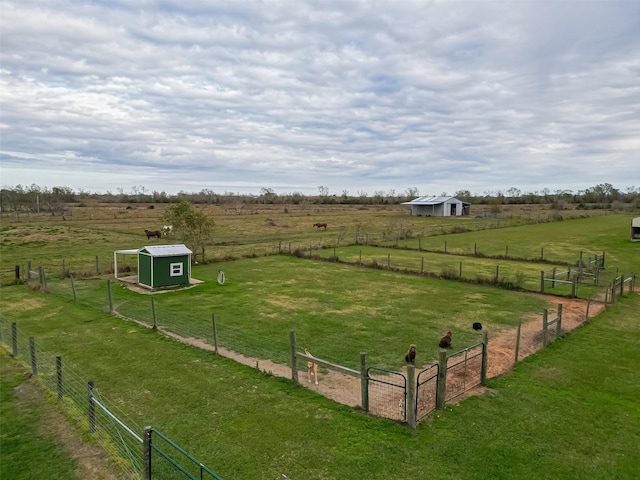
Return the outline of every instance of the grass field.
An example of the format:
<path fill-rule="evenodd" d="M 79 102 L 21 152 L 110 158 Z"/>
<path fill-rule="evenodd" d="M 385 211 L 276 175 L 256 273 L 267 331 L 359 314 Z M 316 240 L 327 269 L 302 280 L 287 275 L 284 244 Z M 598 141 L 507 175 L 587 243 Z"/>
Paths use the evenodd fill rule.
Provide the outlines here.
<path fill-rule="evenodd" d="M 291 478 L 429 478 L 480 479 L 489 478 L 632 479 L 640 467 L 637 452 L 640 447 L 640 390 L 635 367 L 640 359 L 640 297 L 631 294 L 579 329 L 519 364 L 513 372 L 490 381 L 488 392 L 435 413 L 415 431 L 328 400 L 292 382 L 176 342 L 162 335 L 106 313 L 105 278 L 80 281 L 78 304 L 70 301 L 68 280 L 49 279 L 57 295 L 31 291 L 20 285 L 3 285 L 1 317 L 5 343 L 8 322 L 16 322 L 23 335 L 31 335 L 84 378 L 94 380 L 107 401 L 125 413 L 137 429 L 152 424 L 224 478 L 278 478 L 283 472 Z M 206 282 L 190 290 L 154 296 L 161 323 L 184 322 L 205 332 L 215 311 L 221 340 L 228 339 L 253 355 L 287 361 L 289 328 L 297 330 L 298 344 L 337 362 L 353 367 L 359 351 L 369 351 L 371 364 L 399 368 L 405 347 L 416 338 L 420 345 L 431 346 L 449 325 L 462 346 L 477 339 L 469 325 L 477 319 L 498 331 L 545 307 L 545 301 L 518 292 L 287 256 L 271 256 L 218 262 L 194 268 L 193 276 Z M 539 252 L 541 239 L 573 236 L 574 241 L 544 247 L 550 258 L 575 258 L 579 250 L 606 251 L 608 264 L 623 271 L 640 271 L 639 245 L 628 242 L 628 217 L 615 216 L 478 231 L 435 237 L 454 250 L 477 242 L 488 255 L 518 241 L 524 251 Z M 33 258 L 59 266 L 62 259 L 81 258 L 140 244 L 133 222 L 115 222 L 126 215 L 114 210 L 112 220 L 74 217 L 72 226 L 32 222 L 3 228 L 2 263 L 9 266 Z M 117 288 L 116 309 L 149 315 L 148 298 Z M 370 212 L 371 231 L 381 227 L 397 232 L 397 222 L 408 221 L 383 210 Z M 295 228 L 301 243 L 327 243 L 332 233 L 302 231 L 304 217 Z M 249 216 L 256 231 L 265 223 L 262 212 Z M 266 234 L 246 234 L 258 242 L 250 248 L 264 248 Z M 228 280 L 222 287 L 215 280 L 218 269 L 224 269 Z M 419 362 L 432 357 L 427 346 L 419 351 Z M 266 241 L 288 241 L 284 234 Z M 400 249 L 388 248 L 391 256 L 400 255 Z M 12 460 L 12 468 L 20 470 L 19 461 Z M 318 212 L 326 219 L 333 212 Z"/>

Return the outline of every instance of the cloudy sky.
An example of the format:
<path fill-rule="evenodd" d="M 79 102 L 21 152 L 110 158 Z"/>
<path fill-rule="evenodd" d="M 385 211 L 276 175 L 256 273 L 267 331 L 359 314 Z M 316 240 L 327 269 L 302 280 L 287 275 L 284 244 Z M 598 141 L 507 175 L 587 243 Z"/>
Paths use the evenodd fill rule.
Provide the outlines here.
<path fill-rule="evenodd" d="M 576 191 L 607 182 L 621 190 L 640 185 L 640 0 L 391 1 L 134 0 L 0 0 L 0 172 L 2 185 L 66 186 L 92 192 L 129 191 L 136 186 L 169 193 L 202 191 L 257 193 L 264 187 L 279 193 L 317 194 L 321 185 L 334 194 L 416 189 L 423 195 L 468 190 L 474 193 L 504 191 L 514 186 L 524 192 L 563 189 Z"/>

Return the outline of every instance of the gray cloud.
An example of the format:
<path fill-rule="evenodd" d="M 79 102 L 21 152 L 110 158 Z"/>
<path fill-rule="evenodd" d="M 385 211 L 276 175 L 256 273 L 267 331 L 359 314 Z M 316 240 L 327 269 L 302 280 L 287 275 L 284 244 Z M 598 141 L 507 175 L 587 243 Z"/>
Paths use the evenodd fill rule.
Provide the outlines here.
<path fill-rule="evenodd" d="M 64 185 L 98 192 L 144 184 L 148 189 L 172 192 L 207 188 L 256 193 L 263 185 L 281 192 L 317 193 L 317 185 L 327 185 L 332 193 L 417 188 L 423 195 L 466 189 L 477 192 L 515 187 L 527 192 L 542 189 L 582 189 L 605 181 L 621 188 L 640 181 L 640 29 L 640 3 L 623 1 L 517 2 L 386 1 L 288 2 L 199 2 L 195 1 L 89 2 L 23 0 L 3 3 L 1 24 L 0 117 L 2 184 Z"/>

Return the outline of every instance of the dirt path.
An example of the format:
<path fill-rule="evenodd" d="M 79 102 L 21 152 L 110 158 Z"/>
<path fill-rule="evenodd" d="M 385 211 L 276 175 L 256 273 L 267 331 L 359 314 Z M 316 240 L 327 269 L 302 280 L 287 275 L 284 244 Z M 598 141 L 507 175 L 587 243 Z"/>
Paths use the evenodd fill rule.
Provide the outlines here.
<path fill-rule="evenodd" d="M 300 362 L 304 369 L 298 372 L 299 383 L 334 401 L 351 406 L 361 405 L 361 388 L 359 379 L 330 370 L 321 369 L 318 385 L 307 382 L 306 363 Z M 558 304 L 562 304 L 563 311 L 562 315 L 561 334 L 571 331 L 586 321 L 588 315 L 590 319 L 605 309 L 603 303 L 590 303 L 585 300 L 560 298 L 531 294 L 544 299 L 548 302 L 549 321 L 556 317 Z M 489 354 L 487 366 L 487 375 L 492 378 L 508 372 L 513 366 L 515 362 L 517 327 L 504 330 L 494 337 L 489 336 Z M 521 328 L 518 355 L 518 361 L 543 348 L 542 327 L 542 314 L 531 314 L 530 319 L 522 323 Z M 271 361 L 246 356 L 223 348 L 219 348 L 220 355 L 280 377 L 291 378 L 291 369 L 289 365 L 275 363 Z M 161 331 L 181 342 L 206 350 L 213 351 L 214 347 L 198 339 L 182 337 L 166 330 Z M 481 394 L 485 389 L 476 388 L 457 398 L 458 402 L 471 395 Z M 556 325 L 549 328 L 549 339 L 554 338 Z"/>

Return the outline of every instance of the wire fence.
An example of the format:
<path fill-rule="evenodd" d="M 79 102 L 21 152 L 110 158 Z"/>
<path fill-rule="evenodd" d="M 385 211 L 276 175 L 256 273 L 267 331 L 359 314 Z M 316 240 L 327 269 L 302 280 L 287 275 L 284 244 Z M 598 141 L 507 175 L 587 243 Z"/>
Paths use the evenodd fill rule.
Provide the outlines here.
<path fill-rule="evenodd" d="M 109 459 L 109 463 L 117 469 L 119 478 L 126 480 L 159 478 L 166 479 L 194 479 L 212 478 L 220 480 L 218 476 L 174 442 L 156 430 L 143 428 L 114 402 L 109 400 L 93 383 L 74 366 L 63 365 L 62 357 L 49 352 L 32 337 L 19 329 L 16 323 L 8 323 L 4 317 L 0 317 L 0 343 L 18 362 L 31 371 L 32 376 L 48 395 L 62 406 L 68 418 L 83 431 L 88 433 L 90 440 L 104 450 Z M 151 430 L 155 433 L 155 445 L 151 448 Z"/>

